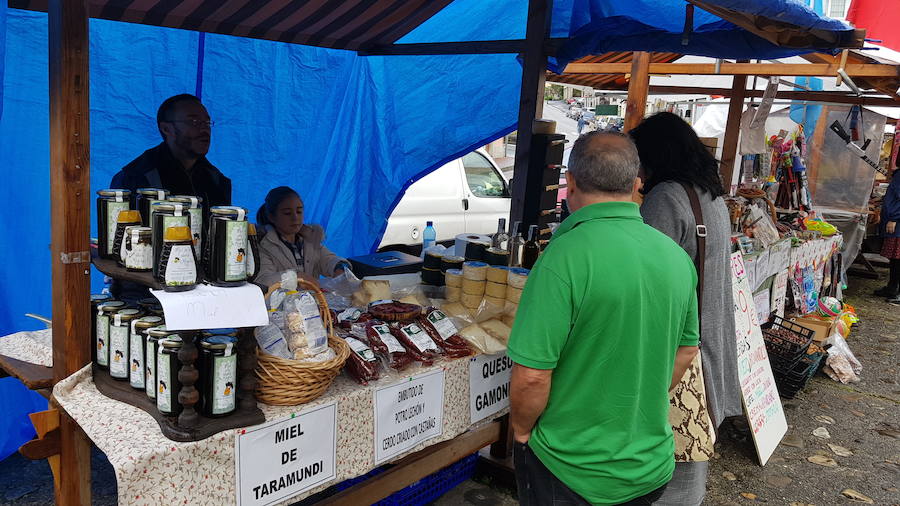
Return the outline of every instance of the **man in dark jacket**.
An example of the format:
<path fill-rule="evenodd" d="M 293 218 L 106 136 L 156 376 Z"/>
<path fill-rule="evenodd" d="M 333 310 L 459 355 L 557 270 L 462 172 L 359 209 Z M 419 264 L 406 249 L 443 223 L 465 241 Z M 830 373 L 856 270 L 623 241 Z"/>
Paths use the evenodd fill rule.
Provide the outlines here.
<path fill-rule="evenodd" d="M 160 106 L 157 115 L 157 125 L 164 142 L 146 151 L 123 168 L 113 177 L 110 188 L 131 189 L 133 197 L 137 188 L 156 188 L 168 190 L 174 195 L 190 195 L 202 198 L 205 218 L 210 206 L 231 205 L 231 181 L 206 159 L 210 144 L 212 122 L 206 109 L 198 98 L 188 93 L 167 98 Z M 131 301 L 149 296 L 147 289 L 133 283 L 113 282 L 112 294 L 119 299 Z"/>
<path fill-rule="evenodd" d="M 203 199 L 204 210 L 214 206 L 231 204 L 231 181 L 206 159 L 210 144 L 212 123 L 206 109 L 197 97 L 189 94 L 181 94 L 166 99 L 158 109 L 157 118 L 158 129 L 163 139 L 162 143 L 148 150 L 127 165 L 113 177 L 111 187 L 132 190 L 145 187 L 166 189 L 175 194 L 199 196 Z"/>

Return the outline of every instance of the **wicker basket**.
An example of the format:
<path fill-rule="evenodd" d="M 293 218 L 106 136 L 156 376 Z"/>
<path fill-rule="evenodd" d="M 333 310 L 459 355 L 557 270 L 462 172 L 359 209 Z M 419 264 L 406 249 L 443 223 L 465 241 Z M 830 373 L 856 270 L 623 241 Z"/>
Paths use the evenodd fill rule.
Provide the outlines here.
<path fill-rule="evenodd" d="M 343 365 L 349 356 L 350 350 L 344 340 L 336 337 L 333 331 L 333 323 L 330 310 L 323 294 L 317 285 L 301 279 L 297 281 L 301 288 L 312 291 L 319 305 L 324 325 L 327 330 L 329 346 L 335 351 L 336 358 L 325 362 L 304 362 L 274 356 L 259 349 L 256 375 L 259 381 L 256 393 L 257 400 L 269 405 L 296 405 L 309 402 L 323 395 L 340 372 Z M 276 283 L 270 290 L 268 295 L 281 285 Z"/>

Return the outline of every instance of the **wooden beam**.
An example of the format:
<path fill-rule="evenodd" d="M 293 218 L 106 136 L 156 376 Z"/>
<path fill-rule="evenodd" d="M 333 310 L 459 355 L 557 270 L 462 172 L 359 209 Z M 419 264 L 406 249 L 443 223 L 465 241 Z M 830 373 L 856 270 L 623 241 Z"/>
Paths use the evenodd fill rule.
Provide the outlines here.
<path fill-rule="evenodd" d="M 900 100 L 889 97 L 879 96 L 865 96 L 859 97 L 853 94 L 838 92 L 814 91 L 799 91 L 779 90 L 776 95 L 776 99 L 812 101 L 816 102 L 891 107 L 900 107 Z M 710 88 L 683 86 L 650 85 L 650 94 L 674 95 L 682 94 L 687 95 L 715 95 L 728 97 L 732 95 L 732 88 Z M 746 90 L 745 98 L 757 98 L 763 95 L 764 90 Z"/>
<path fill-rule="evenodd" d="M 737 149 L 740 131 L 740 124 L 746 91 L 747 75 L 737 75 L 733 77 L 733 82 L 723 141 L 723 147 L 720 170 L 723 186 L 727 194 L 731 193 L 734 166 L 737 155 Z"/>
<path fill-rule="evenodd" d="M 552 9 L 552 0 L 529 0 L 526 33 L 526 46 L 522 55 L 523 64 L 520 94 L 519 109 L 510 216 L 510 224 L 520 220 L 525 224 L 524 207 L 526 190 L 529 186 L 529 179 L 538 180 L 537 184 L 541 184 L 543 173 L 528 174 L 530 149 L 533 133 L 533 124 L 539 104 L 538 97 L 543 100 L 542 78 L 546 69 L 547 57 L 544 51 L 544 41 L 549 32 L 550 16 Z"/>
<path fill-rule="evenodd" d="M 643 119 L 646 109 L 646 104 L 649 87 L 649 77 L 648 70 L 650 66 L 650 53 L 646 52 L 634 52 L 631 64 L 630 72 L 631 76 L 629 82 L 623 131 L 628 132 L 637 126 Z"/>
<path fill-rule="evenodd" d="M 678 75 L 713 75 L 806 76 L 835 76 L 840 65 L 833 63 L 737 63 L 723 62 L 718 73 L 713 63 L 650 63 L 649 74 Z M 569 63 L 562 74 L 628 74 L 631 70 L 631 63 Z M 845 68 L 847 75 L 863 77 L 900 77 L 900 66 L 881 64 L 870 64 L 848 63 Z"/>
<path fill-rule="evenodd" d="M 428 447 L 401 460 L 395 466 L 381 474 L 316 503 L 321 505 L 372 504 L 409 485 L 461 459 L 498 440 L 500 433 L 500 422 L 496 421 L 482 427 L 465 433 L 453 439 Z"/>
<path fill-rule="evenodd" d="M 90 271 L 89 260 L 90 211 L 89 58 L 88 0 L 52 0 L 49 5 L 48 14 L 50 142 L 51 268 L 52 274 L 54 378 L 57 382 L 80 369 L 90 361 Z M 90 446 L 86 435 L 67 414 L 60 418 L 60 477 L 55 482 L 56 505 L 91 504 Z"/>

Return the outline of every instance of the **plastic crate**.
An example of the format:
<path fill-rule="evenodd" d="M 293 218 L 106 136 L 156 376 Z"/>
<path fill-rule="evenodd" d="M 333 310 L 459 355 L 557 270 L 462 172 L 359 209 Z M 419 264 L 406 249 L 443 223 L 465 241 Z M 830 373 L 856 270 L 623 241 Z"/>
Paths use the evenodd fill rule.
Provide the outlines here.
<path fill-rule="evenodd" d="M 787 398 L 793 398 L 804 388 L 808 382 L 818 371 L 827 352 L 823 351 L 817 351 L 817 352 L 805 355 L 790 371 L 775 374 L 775 380 L 780 396 Z"/>
<path fill-rule="evenodd" d="M 426 504 L 435 500 L 445 493 L 473 476 L 478 458 L 477 452 L 416 482 L 376 503 L 377 506 L 410 506 Z M 392 466 L 381 466 L 362 476 L 346 480 L 335 486 L 338 491 L 344 490 L 358 483 L 378 475 Z"/>
<path fill-rule="evenodd" d="M 770 362 L 774 362 L 781 370 L 788 370 L 794 367 L 807 352 L 814 336 L 814 331 L 776 316 L 773 322 L 762 330 L 764 341 L 770 358 Z"/>

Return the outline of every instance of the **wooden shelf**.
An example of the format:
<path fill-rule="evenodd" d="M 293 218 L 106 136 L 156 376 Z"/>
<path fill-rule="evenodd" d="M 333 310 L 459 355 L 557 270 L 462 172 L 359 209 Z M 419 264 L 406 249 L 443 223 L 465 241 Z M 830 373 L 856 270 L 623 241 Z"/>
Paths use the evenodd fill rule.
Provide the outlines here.
<path fill-rule="evenodd" d="M 251 409 L 242 409 L 239 404 L 234 413 L 221 418 L 209 418 L 199 415 L 195 426 L 187 428 L 179 426 L 177 417 L 165 417 L 158 411 L 155 401 L 148 398 L 144 391 L 131 387 L 128 381 L 119 381 L 112 378 L 107 371 L 94 365 L 93 370 L 93 380 L 98 390 L 108 397 L 139 408 L 151 415 L 158 423 L 163 434 L 170 439 L 181 442 L 198 441 L 228 429 L 243 427 L 264 423 L 265 418 L 261 410 L 255 406 Z"/>
<path fill-rule="evenodd" d="M 53 386 L 53 368 L 27 362 L 3 355 L 0 355 L 0 372 L 4 371 L 10 376 L 16 377 L 24 383 L 27 388 L 34 390 L 49 388 Z"/>
<path fill-rule="evenodd" d="M 94 266 L 101 272 L 118 280 L 133 282 L 154 289 L 159 290 L 163 288 L 161 284 L 153 277 L 152 272 L 140 272 L 130 271 L 123 267 L 119 266 L 115 260 L 109 259 L 103 259 L 98 256 L 97 248 L 91 248 L 91 260 Z"/>

